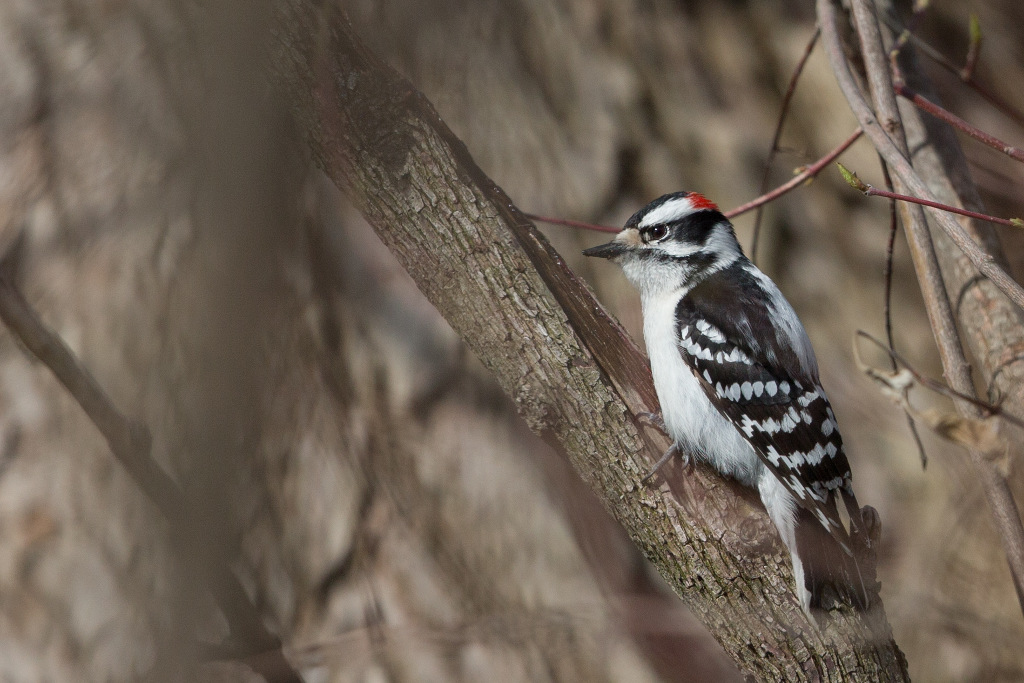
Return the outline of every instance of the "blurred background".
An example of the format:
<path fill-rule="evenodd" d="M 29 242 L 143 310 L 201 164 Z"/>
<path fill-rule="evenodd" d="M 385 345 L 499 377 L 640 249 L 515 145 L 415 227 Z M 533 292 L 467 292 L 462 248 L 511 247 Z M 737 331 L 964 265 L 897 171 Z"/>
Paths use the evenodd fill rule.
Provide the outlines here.
<path fill-rule="evenodd" d="M 195 513 L 237 558 L 236 570 L 307 681 L 741 681 L 713 639 L 679 604 L 576 475 L 517 419 L 514 408 L 306 153 L 287 101 L 267 80 L 263 60 L 275 36 L 267 14 L 248 3 L 175 0 L 7 0 L 0 4 L 0 248 L 27 234 L 22 283 L 27 296 L 129 415 L 144 420 L 154 434 L 154 454 L 185 488 Z M 615 225 L 662 192 L 697 189 L 726 209 L 759 195 L 783 92 L 815 29 L 812 3 L 660 0 L 345 0 L 341 3 L 367 44 L 424 92 L 482 167 L 524 211 Z M 924 471 L 903 416 L 858 373 L 850 350 L 855 329 L 881 335 L 888 205 L 855 192 L 832 170 L 765 209 L 757 261 L 792 301 L 808 328 L 851 458 L 859 499 L 879 509 L 884 528 L 878 577 L 894 633 L 918 681 L 1007 681 L 1024 679 L 1024 624 L 989 514 L 964 453 L 923 434 L 930 462 Z M 225 635 L 226 625 L 196 575 L 195 561 L 172 551 L 165 522 L 108 452 L 106 444 L 63 389 L 5 330 L 0 342 L 0 677 L 8 681 L 250 680 L 246 666 L 206 661 L 207 646 Z M 922 18 L 917 33 L 957 64 L 967 54 L 969 13 L 977 13 L 985 36 L 978 79 L 1024 109 L 1024 7 L 1013 0 L 935 1 Z M 819 47 L 807 63 L 768 178 L 776 186 L 844 140 L 856 127 Z M 892 310 L 897 346 L 930 376 L 942 376 L 902 234 L 896 244 Z M 578 253 L 606 236 L 545 226 L 551 241 L 640 342 L 639 300 L 614 266 L 584 260 Z M 968 140 L 964 147 L 991 213 L 1018 217 L 1021 168 Z M 956 113 L 1013 144 L 1024 140 L 1021 129 L 927 59 L 924 63 L 944 101 Z M 842 160 L 868 183 L 884 186 L 873 149 L 861 141 Z M 1019 235 L 1003 240 L 1016 276 L 1024 256 Z M 752 213 L 735 221 L 742 245 L 752 243 Z M 919 405 L 944 405 L 932 396 L 914 395 Z"/>

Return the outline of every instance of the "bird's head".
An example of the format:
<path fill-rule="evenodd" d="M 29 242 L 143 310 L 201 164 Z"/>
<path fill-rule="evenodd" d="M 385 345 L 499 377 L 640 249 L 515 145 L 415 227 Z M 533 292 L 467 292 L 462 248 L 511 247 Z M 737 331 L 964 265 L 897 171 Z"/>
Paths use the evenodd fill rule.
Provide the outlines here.
<path fill-rule="evenodd" d="M 731 263 L 742 254 L 731 224 L 711 201 L 695 192 L 677 192 L 660 197 L 635 213 L 611 242 L 585 250 L 584 255 L 608 259 L 621 264 L 628 279 L 644 293 L 689 285 L 703 274 L 709 274 Z"/>

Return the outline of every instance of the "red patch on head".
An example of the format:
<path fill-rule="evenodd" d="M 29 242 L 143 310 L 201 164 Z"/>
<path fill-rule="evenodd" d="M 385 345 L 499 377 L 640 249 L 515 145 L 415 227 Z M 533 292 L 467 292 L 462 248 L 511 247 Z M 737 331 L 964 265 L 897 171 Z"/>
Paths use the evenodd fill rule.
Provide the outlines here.
<path fill-rule="evenodd" d="M 694 210 L 705 210 L 703 209 L 718 211 L 718 206 L 699 193 L 691 192 L 688 197 Z"/>

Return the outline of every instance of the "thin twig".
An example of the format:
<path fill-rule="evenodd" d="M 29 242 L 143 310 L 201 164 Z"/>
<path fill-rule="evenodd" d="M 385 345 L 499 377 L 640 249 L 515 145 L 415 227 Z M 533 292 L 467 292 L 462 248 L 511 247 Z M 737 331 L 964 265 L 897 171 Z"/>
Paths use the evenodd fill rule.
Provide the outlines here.
<path fill-rule="evenodd" d="M 790 180 L 770 192 L 766 193 L 747 203 L 722 213 L 728 218 L 731 219 L 760 207 L 786 194 L 816 176 L 861 137 L 862 131 L 858 128 L 845 140 L 823 157 L 804 169 Z M 612 233 L 619 233 L 622 228 L 601 225 L 567 219 L 552 218 L 534 214 L 524 213 L 523 215 L 533 221 L 603 232 Z"/>
<path fill-rule="evenodd" d="M 858 129 L 835 148 L 784 184 L 767 193 L 762 195 L 747 203 L 722 213 L 728 218 L 731 219 L 755 209 L 786 194 L 817 175 L 827 166 L 846 151 L 850 146 L 860 138 L 862 131 Z M 621 228 L 606 226 L 579 221 L 546 217 L 527 213 L 522 214 L 533 221 L 603 232 L 614 233 L 620 232 Z"/>
<path fill-rule="evenodd" d="M 884 272 L 884 299 L 883 310 L 884 324 L 889 350 L 895 353 L 895 344 L 892 321 L 892 287 L 893 279 L 895 242 L 898 226 L 896 200 L 889 201 L 889 217 L 890 223 L 886 251 L 886 256 Z M 927 467 L 928 457 L 913 416 L 907 412 L 906 417 L 908 427 L 918 451 L 923 469 Z M 888 189 L 892 190 L 892 183 L 890 174 L 884 160 L 879 158 L 881 170 Z M 893 372 L 898 369 L 895 357 L 890 356 L 890 360 Z"/>
<path fill-rule="evenodd" d="M 203 526 L 193 519 L 184 494 L 174 481 L 151 456 L 151 436 L 146 426 L 121 414 L 90 372 L 84 368 L 63 341 L 42 322 L 15 284 L 16 262 L 20 249 L 17 244 L 0 263 L 0 318 L 28 351 L 45 365 L 64 386 L 105 438 L 113 454 L 144 493 L 169 521 L 172 539 L 180 548 L 184 556 L 197 563 L 229 625 L 232 642 L 245 650 L 247 656 L 257 657 L 259 673 L 269 681 L 301 683 L 302 679 L 283 656 L 280 640 L 265 628 L 261 616 L 215 544 L 206 542 L 201 538 Z"/>
<path fill-rule="evenodd" d="M 895 349 L 891 311 L 892 288 L 895 240 L 898 226 L 896 200 L 889 200 L 889 218 L 890 222 L 884 271 L 884 300 L 883 305 L 884 323 L 889 349 Z M 880 159 L 880 164 L 884 179 L 888 188 L 892 187 L 891 177 L 884 160 Z M 893 370 L 896 370 L 895 359 L 893 359 Z"/>
<path fill-rule="evenodd" d="M 856 174 L 839 163 L 838 167 L 845 180 L 854 188 L 862 192 L 867 196 L 877 196 L 896 201 L 903 201 L 941 210 L 988 222 L 1019 228 L 1024 228 L 1024 219 L 1018 218 L 1007 219 L 965 209 L 940 202 L 918 198 L 900 193 L 880 189 L 862 181 Z"/>
<path fill-rule="evenodd" d="M 523 213 L 524 216 L 536 222 L 541 222 L 551 224 L 609 233 L 619 233 L 623 228 L 602 225 L 568 219 L 553 218 L 527 213 Z"/>
<path fill-rule="evenodd" d="M 724 212 L 724 216 L 731 219 L 757 208 L 782 196 L 814 177 L 843 153 L 861 136 L 862 131 L 858 129 L 833 150 L 784 184 L 771 191 L 747 203 Z"/>
<path fill-rule="evenodd" d="M 904 410 L 905 414 L 918 420 L 932 430 L 937 436 L 983 456 L 998 471 L 1005 473 L 1009 471 L 1008 442 L 999 435 L 996 415 L 982 415 L 978 410 L 974 415 L 955 414 L 935 408 L 917 410 L 908 397 L 915 384 L 913 376 L 909 370 L 905 369 L 887 373 L 872 367 L 862 359 L 856 337 L 853 351 L 857 367 L 878 384 L 883 395 L 891 399 Z"/>
<path fill-rule="evenodd" d="M 983 40 L 980 23 L 976 14 L 972 13 L 969 20 L 969 35 L 970 39 L 968 51 L 965 60 L 965 65 L 961 73 L 964 80 L 972 80 L 977 65 Z"/>
<path fill-rule="evenodd" d="M 940 106 L 926 99 L 901 82 L 895 83 L 896 92 L 923 111 L 939 119 L 967 135 L 1000 152 L 1018 161 L 1024 162 L 1024 151 L 1007 143 L 992 135 L 981 130 Z"/>
<path fill-rule="evenodd" d="M 780 111 L 777 122 L 759 190 L 760 195 L 765 194 L 768 190 L 769 177 L 773 162 L 778 151 L 784 124 L 797 84 L 807 62 L 812 53 L 820 35 L 820 30 L 816 26 L 814 31 L 793 71 L 781 104 Z M 760 231 L 763 214 L 763 205 L 759 205 L 755 216 L 752 239 L 750 250 L 750 259 L 756 264 L 757 260 Z"/>
<path fill-rule="evenodd" d="M 958 67 L 946 56 L 911 32 L 906 34 L 909 40 L 930 59 L 951 74 L 955 76 L 1003 114 L 1020 126 L 1024 126 L 1024 114 L 1006 99 L 994 91 L 989 89 L 975 78 L 973 67 L 969 72 L 967 66 Z M 886 22 L 892 30 L 896 31 L 890 18 L 886 16 Z"/>
<path fill-rule="evenodd" d="M 1001 406 L 955 390 L 942 382 L 926 376 L 921 373 L 902 355 L 869 333 L 863 330 L 857 330 L 856 334 L 861 337 L 866 338 L 886 352 L 893 364 L 894 370 L 897 363 L 908 371 L 918 383 L 935 392 L 948 398 L 967 402 L 978 408 L 981 412 L 990 415 L 998 416 L 1015 425 L 1024 428 L 1024 419 L 1016 416 L 1003 410 Z"/>
<path fill-rule="evenodd" d="M 969 72 L 966 67 L 960 67 L 954 63 L 925 41 L 911 32 L 906 32 L 910 42 L 926 56 L 934 62 L 959 78 L 966 85 L 1017 124 L 1024 126 L 1024 113 L 999 95 L 982 84 L 975 78 L 973 69 Z M 897 31 L 889 17 L 884 17 L 891 30 Z"/>
<path fill-rule="evenodd" d="M 893 41 L 889 54 L 889 59 L 892 64 L 895 64 L 899 54 L 903 49 L 907 42 L 913 38 L 913 33 L 923 18 L 928 5 L 929 0 L 919 0 L 913 3 L 913 10 L 903 27 L 901 31 L 895 28 L 890 24 L 891 31 L 897 36 Z"/>

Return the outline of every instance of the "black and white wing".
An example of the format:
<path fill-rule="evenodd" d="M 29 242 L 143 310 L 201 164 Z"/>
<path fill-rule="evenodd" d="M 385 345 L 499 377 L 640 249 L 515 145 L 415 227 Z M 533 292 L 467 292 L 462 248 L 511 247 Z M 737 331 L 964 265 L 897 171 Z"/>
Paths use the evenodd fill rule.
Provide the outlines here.
<path fill-rule="evenodd" d="M 738 264 L 728 269 L 736 272 L 710 276 L 680 301 L 675 314 L 681 355 L 696 377 L 709 400 L 737 429 L 798 503 L 797 545 L 818 546 L 806 536 L 817 532 L 798 522 L 809 513 L 852 560 L 850 533 L 840 518 L 837 503 L 841 497 L 853 524 L 860 525 L 859 507 L 853 493 L 851 471 L 831 406 L 819 381 L 813 357 L 801 357 L 786 327 L 799 321 L 779 321 L 777 300 L 762 280 Z M 850 570 L 831 561 L 827 578 L 839 579 Z M 855 583 L 852 576 L 842 583 Z M 787 303 L 784 312 L 793 315 Z"/>

